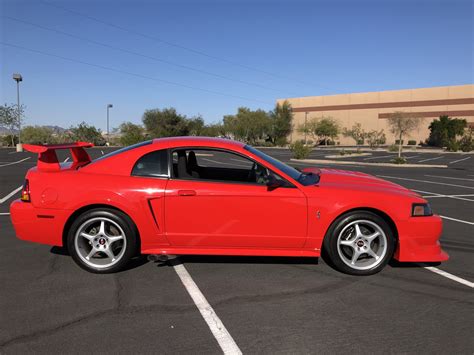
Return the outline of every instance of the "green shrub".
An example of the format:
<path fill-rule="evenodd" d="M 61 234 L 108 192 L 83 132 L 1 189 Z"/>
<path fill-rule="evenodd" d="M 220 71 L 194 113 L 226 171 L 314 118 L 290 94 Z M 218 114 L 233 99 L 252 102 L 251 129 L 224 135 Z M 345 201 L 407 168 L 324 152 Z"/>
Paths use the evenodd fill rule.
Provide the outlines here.
<path fill-rule="evenodd" d="M 263 142 L 259 142 L 256 144 L 260 147 L 273 147 L 275 146 L 272 142 L 268 141 L 261 141 Z"/>
<path fill-rule="evenodd" d="M 9 134 L 2 137 L 2 145 L 7 146 L 12 146 L 12 136 L 13 135 Z M 18 136 L 16 135 L 13 136 L 13 141 L 14 145 L 18 144 Z"/>
<path fill-rule="evenodd" d="M 399 145 L 400 144 L 400 140 L 398 139 L 396 140 L 395 141 L 395 145 Z M 402 140 L 401 142 L 402 146 L 404 144 L 404 140 Z"/>
<path fill-rule="evenodd" d="M 454 140 L 450 140 L 447 145 L 446 148 L 447 151 L 454 152 L 458 151 L 460 148 L 460 143 Z"/>
<path fill-rule="evenodd" d="M 396 158 L 392 159 L 392 163 L 397 164 L 405 164 L 407 162 L 406 158 L 402 157 L 394 157 Z"/>
<path fill-rule="evenodd" d="M 391 145 L 388 147 L 388 151 L 391 152 L 398 152 L 399 147 L 396 145 Z"/>
<path fill-rule="evenodd" d="M 287 137 L 278 137 L 280 138 L 276 138 L 275 142 L 275 146 L 280 146 L 282 147 L 287 145 L 288 143 L 288 142 L 286 138 Z"/>
<path fill-rule="evenodd" d="M 416 140 L 409 140 L 408 143 L 409 146 L 416 146 L 417 144 Z"/>
<path fill-rule="evenodd" d="M 464 152 L 469 152 L 473 150 L 474 150 L 473 130 L 474 129 L 469 129 L 461 139 L 459 142 L 459 148 Z"/>
<path fill-rule="evenodd" d="M 312 149 L 311 147 L 307 146 L 302 142 L 300 141 L 296 141 L 296 142 L 292 144 L 291 143 L 289 147 L 292 152 L 295 159 L 303 159 L 307 158 L 310 153 Z"/>

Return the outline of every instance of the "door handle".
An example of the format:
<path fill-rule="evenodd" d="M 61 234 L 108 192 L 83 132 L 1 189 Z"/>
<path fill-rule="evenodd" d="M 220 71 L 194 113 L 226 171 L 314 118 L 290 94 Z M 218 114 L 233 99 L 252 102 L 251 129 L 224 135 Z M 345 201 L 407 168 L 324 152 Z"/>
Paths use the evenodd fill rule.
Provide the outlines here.
<path fill-rule="evenodd" d="M 178 196 L 194 196 L 196 195 L 196 191 L 192 190 L 178 190 Z"/>

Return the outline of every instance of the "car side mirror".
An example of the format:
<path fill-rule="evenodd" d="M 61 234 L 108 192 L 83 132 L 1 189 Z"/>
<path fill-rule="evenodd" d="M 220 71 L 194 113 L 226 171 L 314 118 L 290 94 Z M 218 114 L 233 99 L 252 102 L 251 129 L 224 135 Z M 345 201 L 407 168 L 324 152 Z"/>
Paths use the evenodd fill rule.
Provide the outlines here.
<path fill-rule="evenodd" d="M 276 179 L 274 175 L 272 174 L 271 174 L 267 176 L 267 180 L 266 185 L 270 191 L 282 186 L 283 185 L 281 181 Z"/>

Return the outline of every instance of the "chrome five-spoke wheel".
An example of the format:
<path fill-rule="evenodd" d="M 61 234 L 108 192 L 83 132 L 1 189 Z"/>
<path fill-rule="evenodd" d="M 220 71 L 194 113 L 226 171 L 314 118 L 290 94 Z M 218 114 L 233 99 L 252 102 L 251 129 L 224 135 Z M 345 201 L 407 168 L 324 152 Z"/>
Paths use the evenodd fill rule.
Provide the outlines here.
<path fill-rule="evenodd" d="M 108 218 L 102 217 L 96 217 L 85 221 L 77 230 L 75 238 L 75 246 L 79 256 L 84 262 L 92 267 L 100 269 L 110 267 L 119 261 L 123 256 L 126 249 L 126 243 L 125 234 L 122 228 L 115 222 Z"/>
<path fill-rule="evenodd" d="M 105 208 L 103 209 L 94 209 L 81 214 L 72 224 L 68 234 L 68 248 L 71 255 L 78 265 L 87 270 L 96 273 L 105 273 L 120 271 L 130 259 L 136 255 L 137 245 L 137 240 L 136 229 L 130 218 L 125 214 L 116 210 Z"/>
<path fill-rule="evenodd" d="M 337 242 L 338 253 L 344 263 L 350 267 L 357 270 L 366 270 L 377 266 L 383 259 L 387 251 L 387 238 L 384 232 L 380 226 L 373 222 L 368 220 L 356 220 L 346 225 L 339 234 Z"/>
<path fill-rule="evenodd" d="M 323 256 L 329 264 L 340 271 L 354 275 L 370 275 L 378 272 L 383 269 L 393 255 L 396 243 L 394 225 L 388 219 L 384 219 L 382 216 L 371 211 L 352 211 L 340 216 L 332 223 L 325 236 L 323 243 Z"/>

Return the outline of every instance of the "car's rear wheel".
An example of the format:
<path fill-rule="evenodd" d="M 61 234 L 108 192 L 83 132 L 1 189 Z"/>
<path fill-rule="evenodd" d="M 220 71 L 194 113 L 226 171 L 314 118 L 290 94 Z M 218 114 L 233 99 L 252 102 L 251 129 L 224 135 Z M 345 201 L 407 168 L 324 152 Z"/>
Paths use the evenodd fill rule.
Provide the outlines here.
<path fill-rule="evenodd" d="M 81 267 L 86 270 L 95 273 L 112 273 L 123 269 L 136 252 L 137 240 L 135 230 L 132 222 L 129 217 L 122 212 L 110 209 L 93 209 L 82 214 L 73 222 L 69 230 L 67 242 L 70 253 L 75 262 Z"/>
<path fill-rule="evenodd" d="M 371 212 L 359 211 L 354 211 L 339 217 L 330 227 L 325 237 L 323 245 L 324 253 L 329 259 L 330 264 L 337 269 L 345 273 L 355 275 L 369 275 L 377 273 L 384 268 L 393 255 L 395 247 L 395 238 L 392 230 L 385 220 L 376 214 Z"/>

